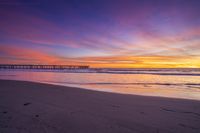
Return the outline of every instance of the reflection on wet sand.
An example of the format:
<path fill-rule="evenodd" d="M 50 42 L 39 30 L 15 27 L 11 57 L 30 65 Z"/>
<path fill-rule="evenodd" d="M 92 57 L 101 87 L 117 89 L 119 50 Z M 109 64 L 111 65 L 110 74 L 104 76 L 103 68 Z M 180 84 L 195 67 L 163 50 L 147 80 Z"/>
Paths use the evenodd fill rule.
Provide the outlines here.
<path fill-rule="evenodd" d="M 141 95 L 156 96 L 169 97 L 180 98 L 191 99 L 195 99 L 200 100 L 200 76 L 189 76 L 163 75 L 141 74 L 122 74 L 100 73 L 72 73 L 50 72 L 36 72 L 30 71 L 32 72 L 24 71 L 1 71 L 0 79 L 6 79 L 21 80 L 38 82 L 47 83 L 66 86 L 79 87 L 88 89 L 118 93 L 134 94 Z"/>

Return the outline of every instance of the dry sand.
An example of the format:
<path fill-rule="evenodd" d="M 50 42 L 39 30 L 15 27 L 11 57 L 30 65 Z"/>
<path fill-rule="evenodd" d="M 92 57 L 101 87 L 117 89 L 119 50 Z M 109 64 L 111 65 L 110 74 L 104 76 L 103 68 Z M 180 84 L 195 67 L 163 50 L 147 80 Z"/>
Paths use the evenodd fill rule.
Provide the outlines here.
<path fill-rule="evenodd" d="M 0 133 L 200 133 L 200 101 L 154 97 L 118 94 L 94 91 L 76 88 L 28 82 L 20 81 L 16 81 L 0 80 Z"/>

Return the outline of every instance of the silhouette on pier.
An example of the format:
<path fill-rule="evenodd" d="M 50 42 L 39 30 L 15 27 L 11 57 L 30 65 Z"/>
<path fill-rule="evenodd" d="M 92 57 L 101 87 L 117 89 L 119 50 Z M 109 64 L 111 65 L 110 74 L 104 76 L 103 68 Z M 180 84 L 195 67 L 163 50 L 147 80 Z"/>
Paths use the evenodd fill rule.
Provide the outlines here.
<path fill-rule="evenodd" d="M 89 66 L 73 65 L 26 65 L 18 64 L 20 65 L 16 64 L 0 64 L 0 69 L 42 69 L 57 70 L 72 69 L 88 69 L 89 67 Z"/>

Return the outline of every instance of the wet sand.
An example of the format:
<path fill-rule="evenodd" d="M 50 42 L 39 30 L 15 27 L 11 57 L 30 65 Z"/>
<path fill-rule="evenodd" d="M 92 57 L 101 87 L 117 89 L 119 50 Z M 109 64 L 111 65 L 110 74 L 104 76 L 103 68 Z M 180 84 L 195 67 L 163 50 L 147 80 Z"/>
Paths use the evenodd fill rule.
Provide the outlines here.
<path fill-rule="evenodd" d="M 118 94 L 94 91 L 77 88 L 52 85 L 21 81 L 0 80 L 0 133 L 76 133 L 200 133 L 200 101 L 168 98 L 154 97 L 132 95 Z"/>

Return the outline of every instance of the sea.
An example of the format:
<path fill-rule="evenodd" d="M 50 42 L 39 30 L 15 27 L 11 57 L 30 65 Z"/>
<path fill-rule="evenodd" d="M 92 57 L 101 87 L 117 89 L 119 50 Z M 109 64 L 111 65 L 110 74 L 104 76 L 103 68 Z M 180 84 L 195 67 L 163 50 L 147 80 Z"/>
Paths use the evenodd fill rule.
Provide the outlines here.
<path fill-rule="evenodd" d="M 0 79 L 30 81 L 58 85 L 76 87 L 92 90 L 98 91 L 102 91 L 112 93 L 116 93 L 132 95 L 154 96 L 161 97 L 176 98 L 187 99 L 200 100 L 200 68 L 192 68 L 170 69 L 165 68 L 159 69 L 119 69 L 103 68 L 99 69 L 91 68 L 90 69 L 62 70 L 40 70 L 14 69 L 16 70 L 10 69 L 11 70 L 5 69 L 0 69 Z"/>

